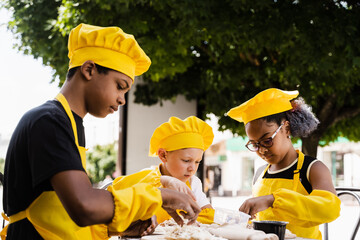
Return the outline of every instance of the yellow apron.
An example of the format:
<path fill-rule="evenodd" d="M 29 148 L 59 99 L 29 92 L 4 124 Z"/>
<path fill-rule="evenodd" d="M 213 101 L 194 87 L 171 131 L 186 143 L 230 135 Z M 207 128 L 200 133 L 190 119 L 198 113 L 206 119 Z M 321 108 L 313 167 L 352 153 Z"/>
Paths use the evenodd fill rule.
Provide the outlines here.
<path fill-rule="evenodd" d="M 297 151 L 298 155 L 298 161 L 296 170 L 294 171 L 294 175 L 293 179 L 282 179 L 262 178 L 270 166 L 268 165 L 261 176 L 256 182 L 253 187 L 253 197 L 268 195 L 273 194 L 276 190 L 281 189 L 288 189 L 294 191 L 303 195 L 309 195 L 308 193 L 301 183 L 299 179 L 300 173 L 304 160 L 304 155 L 301 151 Z M 321 233 L 319 230 L 319 226 L 309 227 L 301 227 L 297 225 L 292 224 L 290 219 L 285 219 L 280 215 L 274 214 L 273 208 L 269 208 L 265 210 L 257 213 L 257 220 L 271 220 L 286 221 L 290 223 L 287 226 L 287 228 L 298 236 L 303 237 L 315 239 L 321 239 Z M 307 211 L 302 206 L 298 206 L 298 211 Z"/>
<path fill-rule="evenodd" d="M 80 227 L 73 222 L 64 208 L 55 191 L 45 191 L 37 198 L 32 202 L 26 210 L 17 213 L 9 217 L 9 224 L 19 221 L 26 218 L 30 221 L 41 236 L 45 239 L 57 240 L 68 239 L 81 240 L 88 239 L 92 239 L 91 231 L 91 227 Z M 78 148 L 84 169 L 86 169 L 86 149 L 78 144 L 78 140 L 76 124 L 72 113 L 68 103 L 64 96 L 60 93 L 55 97 L 63 106 L 71 122 L 76 144 Z M 5 240 L 8 224 L 1 232 L 1 238 Z"/>

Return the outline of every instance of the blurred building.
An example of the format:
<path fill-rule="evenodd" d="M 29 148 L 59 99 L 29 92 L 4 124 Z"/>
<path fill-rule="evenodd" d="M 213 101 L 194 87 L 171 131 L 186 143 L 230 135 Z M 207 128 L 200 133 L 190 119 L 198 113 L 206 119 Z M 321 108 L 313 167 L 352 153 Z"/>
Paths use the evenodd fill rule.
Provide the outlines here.
<path fill-rule="evenodd" d="M 211 146 L 205 153 L 206 179 L 206 184 L 209 189 L 209 194 L 213 196 L 230 196 L 251 195 L 251 190 L 253 177 L 257 168 L 267 163 L 255 153 L 248 150 L 245 146 L 248 140 L 247 138 L 237 137 L 221 141 Z M 339 138 L 337 141 L 327 146 L 318 148 L 318 154 L 317 158 L 323 162 L 330 170 L 333 180 L 335 186 L 357 187 L 360 186 L 360 175 L 355 172 L 360 168 L 360 143 L 350 142 L 344 138 Z M 297 149 L 301 149 L 301 140 L 293 146 Z"/>
<path fill-rule="evenodd" d="M 168 121 L 171 116 L 175 116 L 182 119 L 192 115 L 196 115 L 196 101 L 188 101 L 184 96 L 180 95 L 171 100 L 165 100 L 151 106 L 135 103 L 135 91 L 133 90 L 128 93 L 128 98 L 126 106 L 122 107 L 123 112 L 120 109 L 120 118 L 119 138 L 119 149 L 118 153 L 119 157 L 118 163 L 120 170 L 118 170 L 124 174 L 131 174 L 153 165 L 159 165 L 161 161 L 156 157 L 149 157 L 149 143 L 154 130 L 161 124 Z M 137 85 L 142 83 L 142 79 L 138 76 L 131 89 L 136 89 Z M 122 112 L 124 117 L 121 117 Z"/>

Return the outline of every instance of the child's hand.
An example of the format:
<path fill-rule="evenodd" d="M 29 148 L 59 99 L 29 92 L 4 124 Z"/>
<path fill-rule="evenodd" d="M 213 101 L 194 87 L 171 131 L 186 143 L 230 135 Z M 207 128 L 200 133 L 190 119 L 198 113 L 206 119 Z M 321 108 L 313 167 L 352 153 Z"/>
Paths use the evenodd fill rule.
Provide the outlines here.
<path fill-rule="evenodd" d="M 255 218 L 255 214 L 261 211 L 265 210 L 273 205 L 274 200 L 275 200 L 273 195 L 271 194 L 269 195 L 261 196 L 248 199 L 240 206 L 239 211 L 243 212 L 247 214 L 251 215 L 251 218 Z"/>
<path fill-rule="evenodd" d="M 194 200 L 193 201 L 189 195 L 173 190 L 164 188 L 160 188 L 161 193 L 163 202 L 162 207 L 175 221 L 178 224 L 182 226 L 184 223 L 183 218 L 188 220 L 188 224 L 194 224 L 198 216 L 201 211 L 201 209 Z M 180 213 L 182 217 L 179 216 L 177 212 L 180 208 Z"/>
<path fill-rule="evenodd" d="M 195 201 L 196 201 L 196 198 L 193 192 L 192 191 L 185 183 L 178 179 L 170 176 L 161 176 L 160 179 L 162 185 L 166 188 L 174 190 L 187 194 Z"/>
<path fill-rule="evenodd" d="M 109 232 L 109 236 L 113 236 L 130 237 L 141 237 L 143 236 L 152 234 L 155 230 L 158 224 L 156 218 L 155 214 L 153 217 L 149 219 L 144 221 L 140 220 L 138 220 L 132 223 L 125 231 L 121 233 L 117 233 Z"/>

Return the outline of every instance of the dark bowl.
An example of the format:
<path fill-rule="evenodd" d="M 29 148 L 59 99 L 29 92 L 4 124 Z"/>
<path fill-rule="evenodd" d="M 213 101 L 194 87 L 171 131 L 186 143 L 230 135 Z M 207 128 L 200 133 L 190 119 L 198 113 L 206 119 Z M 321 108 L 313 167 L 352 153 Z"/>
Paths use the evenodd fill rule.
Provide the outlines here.
<path fill-rule="evenodd" d="M 265 221 L 252 221 L 254 229 L 263 231 L 266 233 L 272 233 L 276 234 L 279 238 L 279 240 L 284 240 L 285 238 L 286 224 L 287 226 L 288 222 L 278 221 L 267 221 L 263 220 Z"/>

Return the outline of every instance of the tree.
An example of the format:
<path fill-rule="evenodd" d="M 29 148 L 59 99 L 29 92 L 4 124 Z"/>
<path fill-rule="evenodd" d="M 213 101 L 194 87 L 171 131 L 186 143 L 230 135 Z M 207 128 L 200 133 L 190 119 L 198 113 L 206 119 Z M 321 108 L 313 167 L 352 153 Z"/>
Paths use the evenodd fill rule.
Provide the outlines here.
<path fill-rule="evenodd" d="M 103 180 L 108 176 L 112 177 L 112 175 L 115 171 L 116 165 L 116 160 L 117 158 L 115 148 L 115 144 L 109 144 L 104 146 L 96 145 L 92 150 L 87 153 L 87 172 L 90 179 L 93 184 L 98 183 Z"/>
<path fill-rule="evenodd" d="M 144 76 L 144 83 L 135 88 L 136 102 L 150 105 L 182 94 L 188 99 L 197 99 L 199 117 L 206 118 L 206 114 L 213 113 L 219 117 L 220 130 L 231 129 L 235 134 L 244 135 L 243 126 L 224 115 L 229 109 L 240 104 L 266 88 L 273 87 L 289 90 L 298 90 L 307 103 L 313 106 L 313 110 L 321 122 L 319 127 L 311 136 L 302 139 L 304 153 L 315 156 L 318 143 L 326 144 L 335 140 L 340 135 L 354 141 L 360 140 L 360 77 L 359 73 L 360 61 L 360 46 L 358 42 L 360 35 L 360 2 L 353 0 L 342 1 L 334 0 L 317 1 L 305 0 L 280 1 L 258 0 L 199 0 L 195 1 L 185 0 L 92 0 L 69 1 L 49 0 L 7 0 L 4 5 L 13 11 L 14 17 L 9 26 L 21 41 L 19 49 L 36 57 L 42 57 L 44 64 L 54 67 L 54 80 L 62 84 L 67 70 L 66 41 L 71 28 L 82 22 L 102 26 L 117 25 L 125 31 L 133 34 L 152 60 L 152 66 Z"/>

